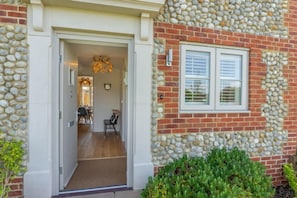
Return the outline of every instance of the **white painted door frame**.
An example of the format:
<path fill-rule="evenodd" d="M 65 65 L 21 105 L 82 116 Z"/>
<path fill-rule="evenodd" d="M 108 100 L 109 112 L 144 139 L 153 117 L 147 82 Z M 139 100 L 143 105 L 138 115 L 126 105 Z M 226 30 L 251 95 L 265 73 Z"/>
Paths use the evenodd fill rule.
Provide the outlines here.
<path fill-rule="evenodd" d="M 134 41 L 132 37 L 118 36 L 110 36 L 98 34 L 92 34 L 63 31 L 55 31 L 55 38 L 54 45 L 57 45 L 61 40 L 72 41 L 83 44 L 94 44 L 98 43 L 98 45 L 105 43 L 127 45 L 128 51 L 128 73 L 127 82 L 128 86 L 127 93 L 128 97 L 127 102 L 123 103 L 126 104 L 127 114 L 123 116 L 127 116 L 127 122 L 123 123 L 123 129 L 125 126 L 127 133 L 126 143 L 127 155 L 127 187 L 132 187 L 133 183 L 133 153 L 132 155 L 133 149 L 133 128 L 134 107 L 133 107 L 135 95 L 134 86 L 135 77 L 134 76 L 134 57 L 133 59 L 134 54 L 133 43 Z M 59 189 L 58 185 L 59 183 L 59 169 L 56 167 L 59 167 L 59 151 L 55 150 L 56 152 L 54 159 L 54 175 L 53 179 L 54 189 Z M 53 141 L 53 148 L 57 147 L 57 141 Z M 55 139 L 59 141 L 59 131 L 58 134 L 55 134 Z M 55 89 L 59 90 L 61 87 L 56 87 Z M 58 72 L 58 68 L 54 71 Z M 55 74 L 58 76 L 59 74 Z M 53 53 L 59 53 L 58 52 Z M 61 86 L 60 85 L 55 86 Z"/>

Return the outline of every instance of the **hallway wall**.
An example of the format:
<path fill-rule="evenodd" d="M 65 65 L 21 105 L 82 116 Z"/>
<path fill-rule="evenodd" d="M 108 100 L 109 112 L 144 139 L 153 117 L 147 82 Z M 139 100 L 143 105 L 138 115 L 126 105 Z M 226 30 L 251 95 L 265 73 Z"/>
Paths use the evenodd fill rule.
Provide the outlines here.
<path fill-rule="evenodd" d="M 112 109 L 116 109 L 120 110 L 120 106 L 121 86 L 121 74 L 120 70 L 116 69 L 112 69 L 114 70 L 110 73 L 100 73 L 94 74 L 94 119 L 93 130 L 97 132 L 102 132 L 104 131 L 104 127 L 103 120 L 106 119 L 110 118 L 110 117 L 112 113 Z M 105 83 L 109 83 L 111 84 L 111 88 L 110 90 L 106 90 L 104 89 L 104 85 Z M 117 125 L 117 130 L 121 130 L 119 128 L 120 124 Z"/>

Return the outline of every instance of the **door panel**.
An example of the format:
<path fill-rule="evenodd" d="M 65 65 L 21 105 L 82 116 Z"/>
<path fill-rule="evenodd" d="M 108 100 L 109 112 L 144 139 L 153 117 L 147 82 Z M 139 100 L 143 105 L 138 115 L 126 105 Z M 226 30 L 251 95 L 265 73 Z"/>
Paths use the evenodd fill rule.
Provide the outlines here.
<path fill-rule="evenodd" d="M 61 72 L 60 97 L 60 109 L 61 113 L 60 126 L 61 126 L 60 131 L 60 190 L 63 190 L 69 181 L 77 166 L 77 79 L 77 62 L 76 58 L 72 53 L 66 42 L 60 41 L 60 51 L 61 59 L 60 68 Z"/>

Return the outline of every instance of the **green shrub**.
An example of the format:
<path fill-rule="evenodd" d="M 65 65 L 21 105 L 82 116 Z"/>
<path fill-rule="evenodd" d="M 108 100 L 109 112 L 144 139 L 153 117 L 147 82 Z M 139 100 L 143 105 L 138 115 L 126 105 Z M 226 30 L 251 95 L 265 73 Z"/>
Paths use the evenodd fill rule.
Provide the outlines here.
<path fill-rule="evenodd" d="M 213 149 L 206 158 L 197 157 L 193 158 L 188 158 L 185 154 L 182 158 L 178 159 L 162 168 L 160 170 L 154 178 L 150 177 L 146 187 L 140 196 L 147 198 L 192 198 L 244 198 L 268 198 L 273 197 L 274 191 L 272 184 L 271 177 L 265 175 L 265 168 L 261 163 L 252 161 L 244 151 L 241 151 L 236 148 L 229 150 L 225 149 Z"/>
<path fill-rule="evenodd" d="M 296 173 L 294 169 L 292 164 L 290 163 L 286 164 L 284 164 L 283 169 L 284 174 L 287 179 L 290 186 L 293 190 L 296 197 L 297 195 L 297 180 Z"/>
<path fill-rule="evenodd" d="M 0 198 L 4 198 L 8 197 L 8 193 L 10 192 L 10 183 L 12 179 L 13 179 L 19 174 L 25 170 L 22 166 L 24 151 L 22 147 L 22 143 L 21 141 L 13 140 L 5 140 L 4 138 L 0 138 Z"/>

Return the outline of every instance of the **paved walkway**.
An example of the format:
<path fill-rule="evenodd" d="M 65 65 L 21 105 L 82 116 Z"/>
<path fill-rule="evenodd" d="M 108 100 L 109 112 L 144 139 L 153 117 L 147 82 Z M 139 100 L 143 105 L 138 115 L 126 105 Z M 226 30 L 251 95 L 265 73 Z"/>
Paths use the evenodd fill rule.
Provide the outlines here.
<path fill-rule="evenodd" d="M 92 194 L 84 195 L 69 196 L 69 197 L 67 195 L 67 198 L 136 198 L 140 198 L 140 195 L 141 191 L 138 191 L 128 190 L 126 191 L 108 192 Z"/>

